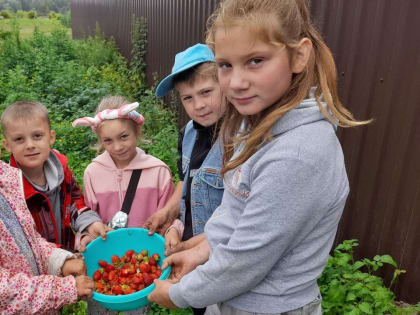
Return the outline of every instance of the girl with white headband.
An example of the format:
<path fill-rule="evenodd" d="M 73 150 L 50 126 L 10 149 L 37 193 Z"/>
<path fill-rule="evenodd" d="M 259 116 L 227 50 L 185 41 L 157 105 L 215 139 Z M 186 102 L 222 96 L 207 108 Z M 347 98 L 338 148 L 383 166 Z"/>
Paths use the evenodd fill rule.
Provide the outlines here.
<path fill-rule="evenodd" d="M 170 169 L 166 164 L 157 158 L 147 154 L 137 146 L 145 118 L 135 110 L 139 104 L 130 102 L 122 96 L 110 96 L 102 99 L 96 111 L 96 116 L 79 118 L 73 122 L 73 126 L 88 126 L 98 135 L 98 143 L 105 151 L 96 157 L 87 167 L 84 174 L 85 201 L 87 206 L 98 213 L 102 222 L 115 228 L 124 227 L 141 227 L 152 214 L 164 206 L 174 190 Z M 133 171 L 138 169 L 142 171 L 127 220 L 119 217 Z M 117 314 L 117 312 L 109 311 L 90 301 L 89 306 L 89 314 Z M 84 216 L 80 216 L 80 220 L 76 222 L 76 227 L 80 232 L 87 228 L 92 222 L 82 222 Z M 99 236 L 99 234 L 88 234 L 80 241 L 84 244 Z M 179 222 L 174 224 L 182 237 L 183 224 Z M 144 311 L 140 310 L 133 313 L 138 314 Z"/>

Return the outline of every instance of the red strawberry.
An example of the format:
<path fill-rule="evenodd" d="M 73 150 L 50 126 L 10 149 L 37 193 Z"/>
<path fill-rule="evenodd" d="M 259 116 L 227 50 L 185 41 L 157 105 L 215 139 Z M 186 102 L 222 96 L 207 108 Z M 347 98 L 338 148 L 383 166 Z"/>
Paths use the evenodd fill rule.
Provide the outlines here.
<path fill-rule="evenodd" d="M 149 274 L 145 273 L 144 275 L 143 273 L 144 282 L 145 286 L 148 286 L 153 283 L 153 279 L 151 278 Z"/>
<path fill-rule="evenodd" d="M 127 277 L 129 274 L 129 270 L 128 268 L 124 268 L 120 270 L 120 275 L 123 277 Z"/>
<path fill-rule="evenodd" d="M 100 266 L 105 268 L 109 265 L 108 264 L 107 262 L 103 260 L 99 260 L 98 263 Z"/>
<path fill-rule="evenodd" d="M 98 270 L 96 270 L 93 275 L 93 279 L 96 281 L 100 280 L 102 276 L 101 272 Z"/>
<path fill-rule="evenodd" d="M 151 268 L 151 266 L 150 265 L 145 263 L 141 263 L 139 267 L 139 268 L 142 273 L 146 273 L 150 272 Z"/>
<path fill-rule="evenodd" d="M 102 273 L 102 279 L 106 281 L 108 281 L 109 280 L 108 275 L 108 271 L 107 273 L 106 271 Z"/>
<path fill-rule="evenodd" d="M 112 292 L 115 294 L 123 294 L 123 291 L 120 285 L 116 285 L 112 287 Z"/>
<path fill-rule="evenodd" d="M 135 292 L 130 285 L 123 285 L 122 288 L 124 294 L 130 294 Z"/>
<path fill-rule="evenodd" d="M 119 263 L 120 262 L 120 258 L 116 255 L 113 255 L 111 258 L 112 263 L 115 264 Z"/>
<path fill-rule="evenodd" d="M 132 250 L 128 250 L 125 254 L 125 256 L 131 259 L 132 255 L 134 254 L 134 250 L 130 249 Z"/>
<path fill-rule="evenodd" d="M 116 277 L 115 270 L 111 270 L 108 274 L 108 280 L 110 281 L 114 279 Z"/>

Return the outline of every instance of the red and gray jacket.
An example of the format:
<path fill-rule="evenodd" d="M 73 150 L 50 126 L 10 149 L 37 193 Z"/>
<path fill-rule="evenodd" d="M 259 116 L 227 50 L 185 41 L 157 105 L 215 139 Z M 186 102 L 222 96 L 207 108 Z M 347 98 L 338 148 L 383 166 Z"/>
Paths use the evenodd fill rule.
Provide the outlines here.
<path fill-rule="evenodd" d="M 80 213 L 88 209 L 85 204 L 82 192 L 80 188 L 77 184 L 72 172 L 67 165 L 67 157 L 55 150 L 52 150 L 62 166 L 64 174 L 64 178 L 61 184 L 60 194 L 61 214 L 62 221 L 61 224 L 61 242 L 56 246 L 72 249 L 74 248 L 74 233 L 71 226 L 72 224 Z M 43 236 L 49 235 L 48 231 L 45 231 L 41 220 L 40 213 L 43 207 L 46 207 L 51 217 L 51 221 L 53 225 L 55 240 L 59 240 L 56 221 L 50 200 L 48 198 L 45 194 L 35 189 L 31 183 L 22 175 L 23 179 L 24 191 L 26 202 L 35 222 L 37 231 Z M 10 165 L 14 167 L 19 168 L 12 154 L 10 161 Z"/>

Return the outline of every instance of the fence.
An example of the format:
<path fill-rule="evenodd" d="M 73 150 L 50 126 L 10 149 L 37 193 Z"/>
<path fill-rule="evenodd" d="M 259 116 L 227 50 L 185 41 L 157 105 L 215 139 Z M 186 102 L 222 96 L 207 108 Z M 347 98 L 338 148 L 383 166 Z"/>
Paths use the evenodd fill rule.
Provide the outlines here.
<path fill-rule="evenodd" d="M 348 108 L 360 119 L 375 118 L 374 122 L 366 127 L 339 130 L 339 136 L 345 155 L 351 190 L 337 236 L 336 243 L 345 239 L 358 238 L 361 245 L 356 254 L 361 257 L 372 257 L 377 254 L 391 254 L 407 274 L 401 276 L 396 288 L 398 298 L 413 303 L 420 300 L 420 176 L 420 109 L 420 85 L 417 77 L 420 70 L 420 41 L 418 40 L 420 1 L 414 0 L 388 1 L 382 0 L 317 0 L 311 2 L 311 10 L 327 43 L 332 50 L 338 66 L 340 95 Z M 73 37 L 78 38 L 94 30 L 97 22 L 105 35 L 114 37 L 123 55 L 128 57 L 130 52 L 130 31 L 132 15 L 146 16 L 148 25 L 147 77 L 151 84 L 154 71 L 161 78 L 170 72 L 175 53 L 196 42 L 203 42 L 206 18 L 216 7 L 218 0 L 72 0 Z M 389 280 L 391 273 L 388 269 L 385 275 Z M 181 120 L 186 121 L 186 116 L 182 113 Z"/>

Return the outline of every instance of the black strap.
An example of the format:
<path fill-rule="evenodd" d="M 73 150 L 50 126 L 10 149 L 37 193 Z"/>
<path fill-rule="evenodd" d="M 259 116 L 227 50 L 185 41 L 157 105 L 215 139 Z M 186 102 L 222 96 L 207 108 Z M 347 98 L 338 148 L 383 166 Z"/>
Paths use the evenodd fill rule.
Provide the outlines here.
<path fill-rule="evenodd" d="M 142 170 L 140 169 L 135 169 L 137 170 L 133 170 L 128 187 L 126 193 L 123 203 L 121 211 L 126 213 L 128 215 L 131 209 L 132 204 L 137 188 L 138 183 L 141 175 Z"/>

